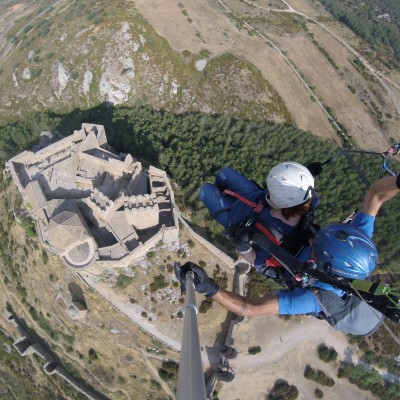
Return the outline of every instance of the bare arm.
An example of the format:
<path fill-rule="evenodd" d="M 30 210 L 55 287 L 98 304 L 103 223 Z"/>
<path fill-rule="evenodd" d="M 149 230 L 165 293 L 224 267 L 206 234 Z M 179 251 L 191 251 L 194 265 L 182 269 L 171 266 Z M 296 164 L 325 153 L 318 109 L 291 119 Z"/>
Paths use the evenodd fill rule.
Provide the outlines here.
<path fill-rule="evenodd" d="M 258 298 L 247 299 L 235 293 L 227 291 L 221 288 L 220 288 L 216 294 L 211 298 L 230 311 L 239 315 L 248 316 L 273 315 L 279 315 L 279 305 L 277 296 L 270 295 Z"/>
<path fill-rule="evenodd" d="M 397 195 L 400 191 L 396 185 L 396 177 L 392 176 L 388 176 L 380 179 L 372 184 L 368 190 L 364 199 L 362 207 L 362 211 L 367 214 L 374 216 L 376 216 L 379 210 L 383 203 L 390 200 Z"/>

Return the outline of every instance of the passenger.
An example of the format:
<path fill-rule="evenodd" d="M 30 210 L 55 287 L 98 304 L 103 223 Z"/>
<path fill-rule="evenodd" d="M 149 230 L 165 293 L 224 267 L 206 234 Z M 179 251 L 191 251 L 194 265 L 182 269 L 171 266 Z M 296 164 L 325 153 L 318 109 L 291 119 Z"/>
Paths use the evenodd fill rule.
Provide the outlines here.
<path fill-rule="evenodd" d="M 226 230 L 229 235 L 234 241 L 235 246 L 245 260 L 255 267 L 257 271 L 272 277 L 276 277 L 276 271 L 275 267 L 281 265 L 267 251 L 257 244 L 250 245 L 249 238 L 250 231 L 259 231 L 275 243 L 280 245 L 295 256 L 303 247 L 308 245 L 308 240 L 313 236 L 314 230 L 312 224 L 315 209 L 318 203 L 318 199 L 314 190 L 314 179 L 309 170 L 305 167 L 295 162 L 287 161 L 274 166 L 266 177 L 266 189 L 262 189 L 258 185 L 231 168 L 226 167 L 217 173 L 214 184 L 207 183 L 202 186 L 199 193 L 201 199 L 212 215 Z"/>
<path fill-rule="evenodd" d="M 181 268 L 175 267 L 176 274 L 181 284 L 185 286 L 186 272 L 190 270 L 194 273 L 195 290 L 213 299 L 230 311 L 240 315 L 252 316 L 263 315 L 276 315 L 311 314 L 327 321 L 338 330 L 355 335 L 367 335 L 373 333 L 379 326 L 383 318 L 382 314 L 371 308 L 368 304 L 357 297 L 325 283 L 316 281 L 313 287 L 303 288 L 297 288 L 291 291 L 282 291 L 275 295 L 270 295 L 258 298 L 248 299 L 237 294 L 220 288 L 206 273 L 203 269 L 192 263 L 187 263 Z M 311 246 L 304 249 L 298 257 L 301 261 L 313 259 L 319 269 L 325 272 L 332 277 L 342 279 L 365 279 L 375 270 L 378 254 L 371 237 L 374 229 L 375 218 L 382 205 L 400 193 L 400 174 L 396 176 L 385 177 L 375 182 L 368 190 L 364 199 L 361 211 L 357 212 L 351 224 L 331 224 L 318 231 Z"/>

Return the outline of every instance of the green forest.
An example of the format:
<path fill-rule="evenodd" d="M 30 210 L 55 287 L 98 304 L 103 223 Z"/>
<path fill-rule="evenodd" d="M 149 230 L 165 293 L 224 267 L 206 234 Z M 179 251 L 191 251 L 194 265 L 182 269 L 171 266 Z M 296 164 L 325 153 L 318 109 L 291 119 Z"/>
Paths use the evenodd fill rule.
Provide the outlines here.
<path fill-rule="evenodd" d="M 2 163 L 15 154 L 31 147 L 38 142 L 40 132 L 47 130 L 67 135 L 80 128 L 82 122 L 104 124 L 110 145 L 118 152 L 130 153 L 141 161 L 145 167 L 151 164 L 166 170 L 171 179 L 179 186 L 175 191 L 178 205 L 192 216 L 192 224 L 207 227 L 212 238 L 218 237 L 221 229 L 210 217 L 208 212 L 198 198 L 199 187 L 204 183 L 213 181 L 215 173 L 224 166 L 230 166 L 263 186 L 265 175 L 272 166 L 284 160 L 291 160 L 306 164 L 315 161 L 325 161 L 340 150 L 337 145 L 317 138 L 292 126 L 235 119 L 219 115 L 209 115 L 198 113 L 189 113 L 178 115 L 165 111 L 158 111 L 148 106 L 139 105 L 133 108 L 113 107 L 107 104 L 83 111 L 78 109 L 66 114 L 50 112 L 34 113 L 0 126 L 0 159 Z M 316 223 L 323 224 L 341 221 L 360 205 L 366 189 L 362 181 L 344 158 L 340 158 L 327 165 L 322 173 L 316 180 L 316 186 L 320 199 L 320 205 L 316 214 Z M 384 206 L 377 221 L 374 239 L 380 252 L 380 260 L 385 269 L 397 271 L 400 251 L 400 233 L 398 227 L 400 216 L 400 196 Z M 371 182 L 376 180 L 380 174 L 381 156 L 356 155 L 355 159 Z M 378 153 L 387 149 L 377 148 Z M 394 161 L 393 169 L 399 169 Z"/>
<path fill-rule="evenodd" d="M 362 2 L 347 0 L 321 0 L 321 2 L 328 10 L 332 15 L 369 43 L 374 51 L 378 53 L 378 57 L 388 68 L 399 68 L 400 64 L 400 2 L 397 0 L 363 0 Z"/>

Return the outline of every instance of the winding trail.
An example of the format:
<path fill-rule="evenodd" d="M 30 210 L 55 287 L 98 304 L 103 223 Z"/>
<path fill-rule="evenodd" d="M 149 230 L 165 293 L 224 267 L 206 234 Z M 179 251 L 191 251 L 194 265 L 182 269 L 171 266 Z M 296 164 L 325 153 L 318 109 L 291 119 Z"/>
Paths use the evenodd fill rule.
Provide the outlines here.
<path fill-rule="evenodd" d="M 315 99 L 316 103 L 327 117 L 330 122 L 339 133 L 343 130 L 332 117 L 323 104 L 319 99 L 315 92 L 311 89 L 309 85 L 304 79 L 296 67 L 277 45 L 273 42 L 256 28 L 251 25 L 230 9 L 228 8 L 222 0 L 218 0 L 219 4 L 230 14 L 240 21 L 249 29 L 257 34 L 268 45 L 278 52 L 279 54 L 290 67 L 296 75 L 305 88 Z M 277 11 L 279 10 L 265 8 L 266 10 L 273 11 Z M 250 1 L 245 0 L 246 3 L 254 5 Z M 263 8 L 265 7 L 253 5 L 256 7 Z M 297 13 L 294 9 L 292 13 Z M 285 12 L 289 12 L 289 10 L 284 10 Z"/>
<path fill-rule="evenodd" d="M 400 116 L 400 99 L 387 84 L 388 83 L 399 90 L 400 90 L 400 86 L 395 83 L 372 66 L 367 59 L 358 52 L 348 43 L 325 25 L 314 18 L 293 8 L 286 0 L 280 0 L 287 6 L 286 10 L 279 9 L 261 6 L 253 3 L 249 0 L 242 0 L 246 3 L 254 7 L 266 10 L 271 12 L 284 13 L 292 13 L 300 16 L 314 23 L 328 33 L 342 45 L 352 54 L 357 57 L 387 92 L 391 99 L 396 109 L 399 116 Z M 298 76 L 295 66 L 290 63 L 284 55 L 281 50 L 280 51 L 274 43 L 273 47 L 279 51 L 279 52 L 294 70 Z M 322 107 L 325 113 L 327 112 L 311 89 L 307 86 L 308 90 L 313 93 L 313 96 L 318 100 L 318 104 Z M 231 13 L 240 19 L 240 17 L 235 14 L 223 4 L 222 0 L 218 0 L 221 5 Z M 264 38 L 264 35 L 257 31 L 260 37 Z M 241 19 L 246 25 L 251 26 Z M 303 79 L 300 80 L 304 83 L 305 83 Z M 269 43 L 273 43 L 267 39 Z M 332 122 L 336 126 L 336 123 Z"/>

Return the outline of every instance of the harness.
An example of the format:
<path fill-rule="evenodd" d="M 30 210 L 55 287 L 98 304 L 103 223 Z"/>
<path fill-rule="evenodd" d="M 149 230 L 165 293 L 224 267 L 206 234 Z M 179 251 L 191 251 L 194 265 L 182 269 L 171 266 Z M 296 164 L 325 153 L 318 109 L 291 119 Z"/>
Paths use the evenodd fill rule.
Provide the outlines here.
<path fill-rule="evenodd" d="M 308 245 L 308 240 L 313 237 L 317 229 L 313 223 L 315 206 L 311 205 L 309 211 L 301 217 L 300 221 L 294 233 L 283 235 L 271 224 L 264 220 L 260 223 L 259 219 L 261 212 L 266 208 L 266 202 L 264 198 L 257 203 L 252 201 L 237 193 L 228 189 L 226 189 L 222 192 L 237 199 L 253 209 L 252 214 L 241 221 L 232 228 L 234 230 L 239 227 L 242 228 L 244 227 L 248 229 L 256 228 L 274 244 L 283 248 L 291 254 L 296 256 L 301 251 L 304 246 Z M 282 267 L 281 263 L 274 257 L 272 256 L 265 261 L 265 264 L 269 267 Z M 303 233 L 299 236 L 299 232 Z"/>
<path fill-rule="evenodd" d="M 349 334 L 365 336 L 373 334 L 379 328 L 383 321 L 384 315 L 377 310 L 370 307 L 367 303 L 351 293 L 346 292 L 342 297 L 331 291 L 318 288 L 314 288 L 313 292 L 322 310 L 319 314 L 312 314 L 319 319 L 325 320 L 336 329 Z"/>

